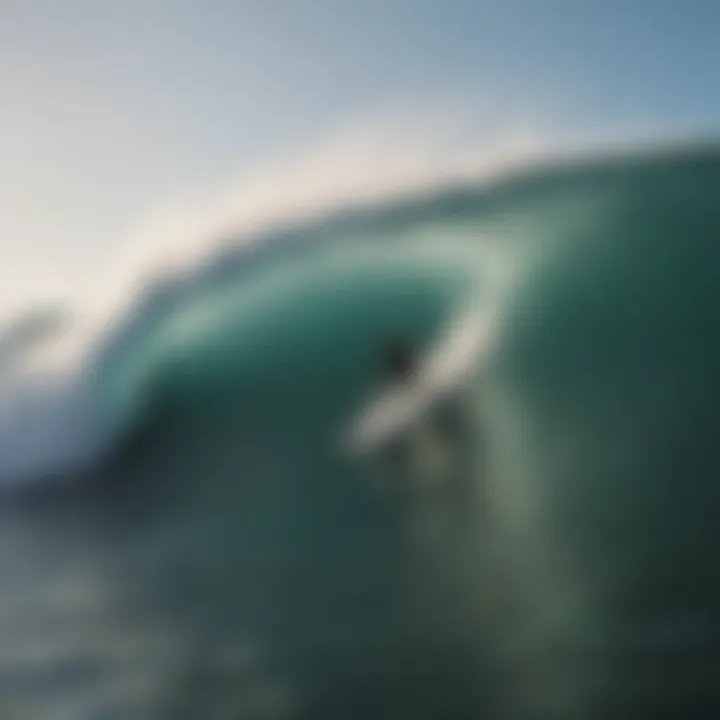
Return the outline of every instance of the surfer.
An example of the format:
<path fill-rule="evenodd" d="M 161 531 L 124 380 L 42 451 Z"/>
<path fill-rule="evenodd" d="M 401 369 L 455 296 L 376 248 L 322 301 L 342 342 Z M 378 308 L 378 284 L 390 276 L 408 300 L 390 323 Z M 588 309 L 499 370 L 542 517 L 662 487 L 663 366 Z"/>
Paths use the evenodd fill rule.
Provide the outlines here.
<path fill-rule="evenodd" d="M 388 487 L 408 487 L 417 488 L 442 485 L 450 489 L 464 486 L 464 482 L 472 473 L 468 468 L 469 457 L 475 455 L 478 439 L 475 433 L 474 392 L 461 373 L 456 380 L 447 380 L 439 373 L 447 368 L 439 363 L 445 356 L 426 350 L 407 336 L 395 334 L 382 339 L 377 350 L 376 398 L 358 416 L 351 430 L 350 441 L 352 452 L 369 460 L 383 483 L 389 481 Z"/>
<path fill-rule="evenodd" d="M 418 370 L 419 359 L 417 350 L 409 340 L 399 335 L 391 335 L 382 342 L 379 350 L 377 383 L 381 393 L 389 391 L 407 393 L 414 381 Z M 397 479 L 407 468 L 413 449 L 413 443 L 409 433 L 400 433 L 385 443 L 382 451 L 380 464 L 383 468 Z"/>
<path fill-rule="evenodd" d="M 409 393 L 413 385 L 419 381 L 421 358 L 410 342 L 397 336 L 387 339 L 381 358 L 381 384 L 399 386 Z M 464 422 L 463 413 L 459 399 L 463 395 L 459 388 L 456 392 L 444 397 L 435 399 L 432 405 L 432 412 L 437 427 L 444 435 L 452 437 L 458 435 Z"/>

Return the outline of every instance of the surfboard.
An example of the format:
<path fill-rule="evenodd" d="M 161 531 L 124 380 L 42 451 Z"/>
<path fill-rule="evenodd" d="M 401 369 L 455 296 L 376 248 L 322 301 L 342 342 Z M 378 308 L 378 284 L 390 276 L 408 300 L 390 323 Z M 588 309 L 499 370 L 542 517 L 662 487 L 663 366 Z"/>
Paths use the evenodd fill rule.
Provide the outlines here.
<path fill-rule="evenodd" d="M 352 454 L 360 456 L 375 455 L 398 441 L 407 441 L 411 437 L 428 438 L 428 429 L 438 409 L 456 403 L 460 412 L 467 412 L 467 408 L 462 408 L 462 400 L 474 371 L 488 346 L 489 326 L 486 318 L 475 313 L 462 317 L 450 326 L 444 338 L 422 358 L 412 381 L 390 384 L 363 406 L 351 422 L 345 437 L 345 444 Z"/>

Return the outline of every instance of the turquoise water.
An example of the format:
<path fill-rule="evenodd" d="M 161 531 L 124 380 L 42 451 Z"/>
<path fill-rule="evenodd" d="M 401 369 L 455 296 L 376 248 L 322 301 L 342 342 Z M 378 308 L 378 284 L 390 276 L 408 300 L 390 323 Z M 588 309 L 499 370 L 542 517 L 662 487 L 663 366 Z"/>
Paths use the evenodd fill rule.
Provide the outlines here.
<path fill-rule="evenodd" d="M 707 147 L 639 157 L 547 166 L 494 184 L 462 187 L 336 216 L 271 234 L 250 251 L 231 248 L 177 284 L 149 295 L 95 357 L 90 375 L 95 406 L 116 433 L 94 468 L 62 486 L 34 485 L 31 493 L 8 495 L 1 507 L 0 571 L 7 584 L 1 599 L 0 705 L 8 717 L 137 718 L 497 718 L 714 717 L 718 708 L 720 573 L 716 568 L 718 488 L 720 244 L 720 153 Z M 463 483 L 422 491 L 380 492 L 367 468 L 341 454 L 338 437 L 376 384 L 378 347 L 388 333 L 401 333 L 423 346 L 431 344 L 455 315 L 470 306 L 492 317 L 497 332 L 474 380 L 483 427 Z"/>

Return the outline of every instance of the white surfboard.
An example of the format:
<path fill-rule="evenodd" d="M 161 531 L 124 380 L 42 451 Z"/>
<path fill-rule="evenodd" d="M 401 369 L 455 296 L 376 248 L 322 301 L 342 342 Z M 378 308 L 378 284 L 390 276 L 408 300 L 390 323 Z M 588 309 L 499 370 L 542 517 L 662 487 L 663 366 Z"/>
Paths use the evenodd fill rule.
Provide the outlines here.
<path fill-rule="evenodd" d="M 369 455 L 379 452 L 391 442 L 418 432 L 425 427 L 434 407 L 444 400 L 463 393 L 475 369 L 488 348 L 490 336 L 490 324 L 487 317 L 474 312 L 462 317 L 451 325 L 443 340 L 422 359 L 414 379 L 407 383 L 391 385 L 368 403 L 352 421 L 344 442 L 352 454 Z"/>

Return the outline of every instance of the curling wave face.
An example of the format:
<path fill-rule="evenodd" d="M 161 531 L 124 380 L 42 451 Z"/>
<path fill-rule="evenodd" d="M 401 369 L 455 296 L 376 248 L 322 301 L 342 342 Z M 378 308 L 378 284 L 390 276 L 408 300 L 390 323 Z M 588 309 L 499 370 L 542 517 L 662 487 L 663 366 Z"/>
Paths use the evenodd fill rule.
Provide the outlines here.
<path fill-rule="evenodd" d="M 406 678 L 426 678 L 424 701 L 399 703 L 420 718 L 424 709 L 470 717 L 498 706 L 520 718 L 547 711 L 558 717 L 620 716 L 625 711 L 720 706 L 708 659 L 718 651 L 720 574 L 706 558 L 717 543 L 718 461 L 720 330 L 715 317 L 719 300 L 720 152 L 711 146 L 692 149 L 539 168 L 503 181 L 458 187 L 289 227 L 243 249 L 228 248 L 177 280 L 157 287 L 101 337 L 96 337 L 74 372 L 39 384 L 33 373 L 11 384 L 16 396 L 0 422 L 0 477 L 15 485 L 58 474 L 126 485 L 160 488 L 197 516 L 223 504 L 236 514 L 226 529 L 237 549 L 273 536 L 265 558 L 227 560 L 242 589 L 211 563 L 204 565 L 232 615 L 242 596 L 242 617 L 279 651 L 279 674 L 322 716 L 340 716 L 358 675 L 332 663 L 344 647 L 377 691 L 361 693 L 369 717 Z M 333 442 L 371 389 L 379 341 L 399 331 L 424 346 L 436 340 L 455 317 L 469 314 L 493 323 L 492 342 L 478 357 L 477 375 L 487 464 L 474 483 L 482 486 L 483 509 L 449 498 L 393 515 L 370 499 L 356 472 L 333 454 Z M 420 541 L 422 572 L 410 571 L 420 552 L 397 540 L 400 526 Z M 413 646 L 434 652 L 458 672 L 446 677 Z M 206 554 L 193 544 L 193 556 L 224 557 L 218 537 Z M 339 692 L 322 695 L 331 664 Z M 351 591 L 359 583 L 366 591 L 362 604 Z M 383 647 L 366 639 L 385 633 Z M 312 668 L 296 658 L 314 656 Z"/>

